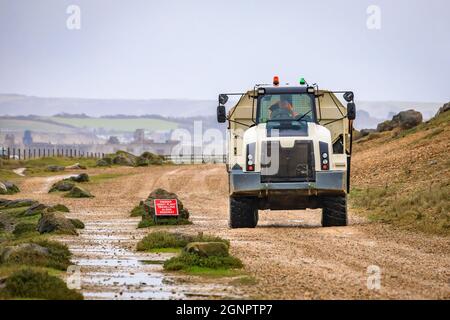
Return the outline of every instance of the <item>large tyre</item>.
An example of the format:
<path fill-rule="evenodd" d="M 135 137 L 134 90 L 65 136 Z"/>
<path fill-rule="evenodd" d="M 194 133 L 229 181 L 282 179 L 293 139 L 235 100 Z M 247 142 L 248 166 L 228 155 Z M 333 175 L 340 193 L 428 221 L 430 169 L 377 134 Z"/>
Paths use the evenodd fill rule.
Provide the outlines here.
<path fill-rule="evenodd" d="M 347 226 L 348 222 L 347 211 L 347 199 L 346 195 L 342 196 L 328 197 L 323 199 L 322 220 L 322 227 L 343 226 Z"/>
<path fill-rule="evenodd" d="M 254 199 L 241 197 L 230 197 L 230 209 L 229 224 L 230 228 L 255 228 L 258 222 L 259 217 L 257 208 Z"/>

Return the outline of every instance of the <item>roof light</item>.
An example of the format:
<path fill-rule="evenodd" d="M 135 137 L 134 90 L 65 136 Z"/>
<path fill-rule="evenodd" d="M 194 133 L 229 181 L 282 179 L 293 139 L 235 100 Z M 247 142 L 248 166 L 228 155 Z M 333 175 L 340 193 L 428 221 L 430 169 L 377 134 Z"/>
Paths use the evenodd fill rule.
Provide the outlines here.
<path fill-rule="evenodd" d="M 299 79 L 301 80 L 299 81 L 300 85 L 305 85 L 306 83 L 305 79 L 303 77 Z"/>
<path fill-rule="evenodd" d="M 314 93 L 315 91 L 314 87 L 307 87 L 307 92 L 310 93 Z"/>
<path fill-rule="evenodd" d="M 279 77 L 278 76 L 274 76 L 273 80 L 273 84 L 274 86 L 278 86 L 279 84 Z"/>

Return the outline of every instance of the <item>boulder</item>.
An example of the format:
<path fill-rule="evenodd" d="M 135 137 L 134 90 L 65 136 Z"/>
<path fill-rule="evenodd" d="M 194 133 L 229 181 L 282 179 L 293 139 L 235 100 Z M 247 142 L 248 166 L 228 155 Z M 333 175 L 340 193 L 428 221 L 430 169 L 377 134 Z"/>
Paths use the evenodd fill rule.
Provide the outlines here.
<path fill-rule="evenodd" d="M 143 152 L 139 158 L 143 159 L 147 159 L 149 164 L 155 165 L 159 165 L 163 164 L 164 158 L 156 154 L 149 152 Z"/>
<path fill-rule="evenodd" d="M 111 165 L 110 163 L 105 160 L 105 158 L 97 160 L 96 165 L 96 166 L 101 167 L 106 167 Z"/>
<path fill-rule="evenodd" d="M 61 234 L 77 235 L 76 229 L 72 222 L 61 214 L 56 213 L 46 211 L 48 212 L 43 212 L 37 226 L 37 231 L 42 234 L 47 233 L 55 232 Z"/>
<path fill-rule="evenodd" d="M 85 170 L 87 169 L 86 166 L 81 165 L 78 163 L 75 164 L 70 166 L 65 167 L 67 168 L 65 169 L 72 170 Z"/>
<path fill-rule="evenodd" d="M 139 157 L 138 156 L 136 163 L 137 166 L 148 166 L 150 163 L 148 159 L 147 158 Z"/>
<path fill-rule="evenodd" d="M 135 162 L 130 158 L 125 156 L 126 155 L 119 154 L 113 158 L 113 164 L 125 166 L 135 166 Z"/>
<path fill-rule="evenodd" d="M 399 113 L 392 118 L 392 122 L 398 126 L 402 129 L 409 129 L 414 127 L 422 123 L 423 119 L 422 115 L 420 112 L 410 109 L 412 110 L 403 111 Z"/>
<path fill-rule="evenodd" d="M 94 196 L 88 191 L 78 186 L 74 186 L 66 195 L 66 197 L 73 198 L 93 198 Z"/>
<path fill-rule="evenodd" d="M 84 223 L 81 220 L 77 219 L 69 219 L 69 220 L 73 225 L 76 229 L 84 229 L 85 227 Z"/>
<path fill-rule="evenodd" d="M 28 207 L 38 203 L 37 201 L 30 199 L 17 199 L 19 200 L 14 200 L 2 201 L 1 207 L 8 208 L 8 209 L 11 208 Z"/>
<path fill-rule="evenodd" d="M 7 181 L 2 181 L 4 182 L 0 182 L 0 194 L 14 194 L 20 192 L 20 190 L 14 183 Z"/>
<path fill-rule="evenodd" d="M 60 191 L 63 192 L 69 191 L 73 189 L 75 185 L 75 183 L 69 180 L 61 180 L 52 185 L 52 186 L 49 191 L 49 193 L 54 192 Z"/>
<path fill-rule="evenodd" d="M 390 131 L 394 129 L 394 126 L 392 122 L 393 121 L 387 120 L 377 125 L 377 129 L 376 130 L 377 132 L 381 132 Z"/>
<path fill-rule="evenodd" d="M 88 182 L 89 180 L 89 175 L 85 173 L 82 173 L 76 176 L 71 177 L 65 180 L 68 180 L 81 183 L 84 182 Z"/>
<path fill-rule="evenodd" d="M 3 248 L 0 252 L 0 263 L 14 263 L 16 259 L 21 256 L 34 257 L 46 257 L 50 254 L 48 249 L 37 244 L 31 243 L 27 243 L 21 244 L 15 246 L 11 246 Z"/>
<path fill-rule="evenodd" d="M 360 132 L 360 133 L 362 137 L 367 136 L 371 133 L 373 133 L 377 131 L 376 129 L 362 129 Z"/>
<path fill-rule="evenodd" d="M 439 109 L 436 115 L 437 116 L 438 116 L 450 110 L 450 102 L 449 102 L 445 104 L 440 108 Z"/>
<path fill-rule="evenodd" d="M 70 212 L 69 208 L 67 206 L 60 204 L 56 204 L 56 205 L 49 207 L 48 210 L 49 212 L 53 212 L 57 211 L 60 212 Z"/>
<path fill-rule="evenodd" d="M 150 193 L 150 194 L 144 203 L 144 208 L 146 212 L 146 214 L 152 217 L 155 215 L 154 200 L 157 199 L 177 199 L 178 208 L 179 214 L 181 219 L 186 219 L 186 221 L 189 217 L 189 212 L 188 210 L 184 208 L 184 206 L 182 202 L 175 193 L 172 193 L 160 188 L 158 188 Z"/>
<path fill-rule="evenodd" d="M 0 194 L 3 195 L 7 194 L 8 192 L 7 188 L 1 181 L 0 184 Z"/>
<path fill-rule="evenodd" d="M 46 209 L 48 208 L 48 206 L 44 204 L 39 203 L 35 203 L 26 210 L 23 214 L 25 216 L 31 216 L 35 215 L 40 214 Z"/>
<path fill-rule="evenodd" d="M 47 171 L 53 172 L 57 172 L 64 171 L 65 169 L 65 167 L 63 166 L 54 165 L 50 165 L 47 167 Z"/>
<path fill-rule="evenodd" d="M 221 242 L 194 242 L 187 244 L 183 251 L 189 253 L 196 254 L 202 257 L 208 257 L 215 256 L 224 257 L 229 255 L 228 247 L 225 243 Z"/>

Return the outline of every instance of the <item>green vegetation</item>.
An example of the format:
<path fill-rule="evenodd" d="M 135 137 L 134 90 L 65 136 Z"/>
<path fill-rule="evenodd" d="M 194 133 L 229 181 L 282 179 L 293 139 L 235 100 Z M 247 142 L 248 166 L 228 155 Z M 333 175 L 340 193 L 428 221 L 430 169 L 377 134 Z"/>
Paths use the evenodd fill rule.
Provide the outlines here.
<path fill-rule="evenodd" d="M 229 246 L 229 241 L 216 236 L 204 235 L 200 233 L 194 236 L 184 234 L 167 232 L 165 231 L 156 231 L 158 232 L 153 232 L 144 237 L 137 245 L 137 251 L 146 251 L 148 250 L 174 248 L 179 249 L 185 247 L 188 243 L 193 242 L 222 242 Z"/>
<path fill-rule="evenodd" d="M 61 300 L 82 300 L 83 296 L 74 290 L 69 289 L 63 280 L 51 275 L 47 272 L 34 269 L 26 268 L 15 272 L 6 279 L 4 286 L 0 291 L 0 297 L 7 299 L 38 299 Z"/>
<path fill-rule="evenodd" d="M 204 273 L 208 271 L 213 271 L 208 269 L 212 269 L 223 273 L 223 270 L 232 269 L 237 269 L 243 267 L 242 262 L 237 258 L 230 256 L 216 256 L 202 257 L 196 254 L 192 253 L 183 252 L 178 256 L 174 257 L 168 260 L 164 264 L 164 269 L 168 271 L 182 271 L 190 273 L 191 272 L 200 272 Z"/>
<path fill-rule="evenodd" d="M 21 222 L 14 226 L 13 234 L 17 237 L 18 236 L 20 236 L 25 233 L 36 232 L 37 225 L 35 223 Z"/>
<path fill-rule="evenodd" d="M 45 121 L 33 120 L 11 119 L 0 118 L 0 127 L 5 130 L 17 131 L 21 131 L 30 130 L 36 132 L 59 133 L 76 133 L 76 128 L 71 128 L 65 125 L 56 123 L 50 123 Z"/>
<path fill-rule="evenodd" d="M 450 182 L 429 186 L 424 186 L 420 188 L 415 188 L 411 190 L 405 190 L 400 186 L 378 187 L 361 189 L 353 188 L 350 197 L 351 203 L 354 207 L 363 209 L 370 213 L 367 217 L 374 221 L 380 221 L 385 223 L 394 224 L 403 228 L 419 230 L 423 232 L 450 236 L 450 203 L 448 199 L 450 192 Z"/>
<path fill-rule="evenodd" d="M 0 180 L 19 181 L 24 178 L 17 175 L 11 170 L 19 168 L 26 168 L 25 175 L 30 176 L 45 176 L 60 175 L 62 172 L 54 172 L 48 171 L 48 166 L 57 166 L 66 167 L 78 163 L 82 166 L 89 167 L 96 167 L 96 159 L 88 158 L 53 157 L 43 157 L 45 158 L 40 158 L 25 160 L 0 160 Z"/>
<path fill-rule="evenodd" d="M 158 219 L 158 221 L 156 224 L 152 217 L 147 216 L 143 216 L 141 221 L 139 222 L 138 227 L 139 228 L 143 228 L 161 226 L 182 225 L 187 225 L 192 224 L 192 222 L 186 219 L 182 219 L 170 218 Z"/>
<path fill-rule="evenodd" d="M 128 175 L 130 174 L 122 173 L 105 173 L 103 174 L 99 174 L 91 176 L 90 175 L 90 179 L 89 184 L 102 183 L 102 182 L 118 178 Z"/>
<path fill-rule="evenodd" d="M 77 118 L 55 117 L 51 117 L 50 120 L 54 121 L 54 122 L 72 126 L 78 128 L 91 128 L 109 130 L 119 132 L 133 132 L 137 129 L 142 128 L 151 128 L 154 130 L 167 130 L 176 129 L 178 125 L 176 122 L 166 121 L 168 120 L 145 118 L 135 118 L 137 119 L 129 118 L 118 119 L 108 118 Z"/>

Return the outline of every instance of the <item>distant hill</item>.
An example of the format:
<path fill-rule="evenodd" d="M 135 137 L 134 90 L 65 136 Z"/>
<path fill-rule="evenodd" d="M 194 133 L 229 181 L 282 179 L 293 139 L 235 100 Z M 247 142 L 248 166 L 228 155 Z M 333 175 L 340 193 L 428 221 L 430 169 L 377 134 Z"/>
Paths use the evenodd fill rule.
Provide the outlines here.
<path fill-rule="evenodd" d="M 183 117 L 209 115 L 214 115 L 216 108 L 216 102 L 211 100 L 188 100 L 162 99 L 140 100 L 123 100 L 64 98 L 53 98 L 37 97 L 21 95 L 14 95 L 0 94 L 0 115 L 27 115 L 32 114 L 42 116 L 50 116 L 67 113 L 72 114 L 85 114 L 95 117 L 114 114 L 124 114 L 131 115 L 154 114 L 169 117 Z"/>
<path fill-rule="evenodd" d="M 165 120 L 177 122 L 181 118 L 191 118 L 191 122 L 197 117 L 207 117 L 209 121 L 215 114 L 217 102 L 212 100 L 184 100 L 166 99 L 132 100 L 87 99 L 71 98 L 50 98 L 8 94 L 0 94 L 0 116 L 5 115 L 22 116 L 26 115 L 51 116 L 53 121 L 67 124 L 77 127 L 84 127 L 86 122 L 94 127 L 107 127 L 113 123 L 90 119 L 89 117 L 98 117 L 123 120 L 138 116 L 149 115 L 144 118 Z M 356 129 L 375 128 L 377 123 L 390 118 L 402 110 L 412 109 L 422 112 L 425 120 L 433 116 L 442 103 L 432 103 L 396 101 L 356 101 L 357 111 Z M 139 125 L 140 120 L 135 119 L 131 121 Z M 121 122 L 120 126 L 130 126 Z M 174 128 L 171 124 L 167 128 Z M 208 126 L 214 126 L 210 122 Z"/>

